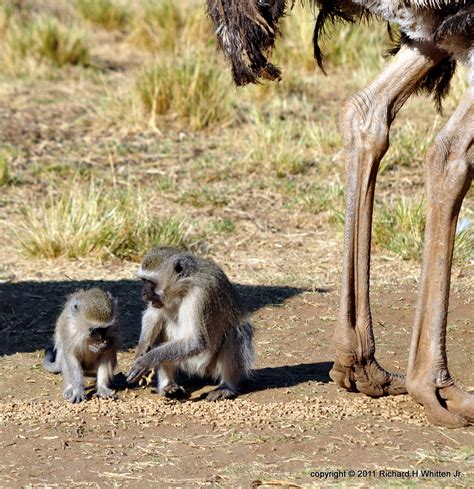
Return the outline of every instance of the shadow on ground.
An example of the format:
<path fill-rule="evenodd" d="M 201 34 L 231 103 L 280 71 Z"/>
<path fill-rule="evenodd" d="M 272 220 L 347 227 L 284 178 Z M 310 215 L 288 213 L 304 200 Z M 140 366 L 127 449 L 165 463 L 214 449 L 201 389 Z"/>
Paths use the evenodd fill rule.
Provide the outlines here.
<path fill-rule="evenodd" d="M 311 382 L 329 383 L 331 380 L 329 376 L 329 372 L 333 366 L 333 362 L 320 362 L 314 363 L 288 365 L 262 368 L 253 370 L 250 377 L 243 381 L 239 389 L 240 394 L 245 394 L 272 389 L 291 387 L 302 383 Z M 178 372 L 177 378 L 177 382 L 184 387 L 189 395 L 193 392 L 199 390 L 205 386 L 216 384 L 214 379 L 207 378 L 189 377 L 185 374 Z M 115 376 L 114 383 L 114 389 L 119 390 L 141 388 L 138 383 L 134 384 L 128 384 L 124 373 L 120 372 Z M 152 379 L 151 386 L 156 387 L 156 374 Z M 206 398 L 205 394 L 201 397 Z M 198 398 L 194 400 L 199 400 L 202 398 Z"/>
<path fill-rule="evenodd" d="M 329 372 L 333 365 L 333 362 L 320 362 L 318 363 L 312 363 L 280 366 L 263 368 L 254 370 L 250 379 L 246 380 L 242 385 L 241 393 L 247 393 L 276 388 L 290 387 L 303 383 L 312 381 L 326 383 L 330 382 Z"/>
<path fill-rule="evenodd" d="M 132 280 L 120 280 L 116 281 L 64 281 L 4 283 L 0 284 L 0 330 L 3 340 L 0 344 L 0 355 L 8 355 L 20 352 L 30 352 L 44 348 L 53 335 L 55 322 L 64 304 L 66 296 L 81 288 L 100 287 L 109 291 L 118 298 L 123 338 L 123 350 L 133 348 L 137 343 L 140 331 L 141 310 L 145 307 L 141 300 L 141 282 Z M 278 286 L 264 286 L 236 285 L 248 310 L 252 313 L 265 306 L 282 304 L 286 300 L 305 291 L 301 288 Z"/>

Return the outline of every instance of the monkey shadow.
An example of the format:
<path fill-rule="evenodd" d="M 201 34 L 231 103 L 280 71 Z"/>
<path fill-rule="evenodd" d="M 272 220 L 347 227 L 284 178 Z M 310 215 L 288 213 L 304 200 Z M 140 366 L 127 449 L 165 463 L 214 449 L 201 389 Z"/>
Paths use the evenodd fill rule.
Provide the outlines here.
<path fill-rule="evenodd" d="M 317 363 L 304 363 L 292 365 L 286 365 L 254 369 L 249 377 L 242 382 L 239 389 L 239 394 L 247 394 L 274 389 L 288 388 L 309 382 L 330 383 L 331 381 L 329 374 L 334 362 L 319 362 Z M 185 387 L 192 391 L 198 390 L 206 385 L 213 385 L 212 379 L 201 379 L 192 377 L 185 382 Z"/>
<path fill-rule="evenodd" d="M 106 281 L 86 280 L 88 281 L 29 281 L 14 283 L 0 283 L 0 333 L 3 339 L 0 343 L 0 355 L 10 355 L 21 352 L 32 352 L 45 347 L 50 342 L 54 332 L 55 322 L 61 311 L 68 295 L 79 289 L 98 287 L 109 291 L 118 299 L 120 320 L 123 341 L 121 349 L 125 351 L 137 345 L 141 327 L 141 315 L 145 306 L 141 299 L 142 282 L 138 280 L 128 280 Z M 282 305 L 286 300 L 303 293 L 306 289 L 296 287 L 257 285 L 249 285 L 235 284 L 247 310 L 252 313 L 263 307 Z M 321 294 L 329 291 L 325 289 L 320 289 Z"/>
<path fill-rule="evenodd" d="M 240 394 L 248 394 L 267 390 L 293 387 L 303 383 L 312 382 L 327 383 L 331 382 L 329 374 L 334 362 L 320 362 L 313 363 L 267 367 L 253 370 L 250 376 L 242 382 L 239 390 Z M 215 384 L 214 379 L 191 376 L 178 372 L 176 379 L 178 384 L 183 386 L 189 395 L 204 388 Z M 138 383 L 128 384 L 124 374 L 121 372 L 115 376 L 114 383 L 114 387 L 117 391 L 128 389 L 142 389 L 143 387 Z M 154 388 L 156 385 L 156 374 L 152 378 L 149 388 Z M 206 393 L 192 400 L 197 401 L 205 399 Z"/>

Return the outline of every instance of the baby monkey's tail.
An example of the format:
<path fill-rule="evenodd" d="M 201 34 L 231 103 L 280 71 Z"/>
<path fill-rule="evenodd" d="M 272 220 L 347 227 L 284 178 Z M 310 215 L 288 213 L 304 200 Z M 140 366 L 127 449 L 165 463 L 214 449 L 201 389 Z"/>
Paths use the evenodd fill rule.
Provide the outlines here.
<path fill-rule="evenodd" d="M 251 371 L 254 363 L 255 355 L 253 345 L 254 327 L 248 320 L 244 320 L 240 326 L 237 330 L 238 340 L 237 344 L 240 345 L 240 353 L 242 364 L 242 371 L 243 377 L 247 377 L 251 375 Z"/>
<path fill-rule="evenodd" d="M 60 373 L 61 371 L 60 367 L 57 362 L 57 358 L 56 351 L 53 346 L 50 345 L 45 348 L 45 356 L 43 362 L 43 366 L 48 372 L 55 373 Z"/>

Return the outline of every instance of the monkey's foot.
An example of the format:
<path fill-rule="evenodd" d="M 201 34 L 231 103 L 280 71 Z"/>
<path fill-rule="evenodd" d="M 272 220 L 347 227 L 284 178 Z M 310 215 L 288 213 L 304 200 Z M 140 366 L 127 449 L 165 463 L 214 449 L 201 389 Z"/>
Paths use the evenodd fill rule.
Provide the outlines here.
<path fill-rule="evenodd" d="M 414 400 L 423 405 L 429 422 L 433 424 L 450 428 L 455 428 L 474 424 L 474 395 L 459 388 L 454 385 L 449 385 L 445 387 L 438 387 L 431 385 L 428 382 L 416 381 L 407 382 L 408 386 L 408 391 Z"/>
<path fill-rule="evenodd" d="M 221 387 L 223 388 L 218 388 L 212 391 L 207 394 L 206 399 L 208 401 L 215 401 L 227 399 L 232 399 L 236 397 L 237 393 L 233 390 L 226 387 Z"/>
<path fill-rule="evenodd" d="M 166 398 L 175 399 L 184 399 L 189 397 L 189 396 L 185 389 L 182 387 L 176 384 L 168 384 L 168 385 L 164 387 L 159 389 L 160 394 L 164 395 Z"/>
<path fill-rule="evenodd" d="M 72 403 L 79 403 L 86 400 L 86 396 L 85 391 L 83 387 L 79 388 L 76 388 L 76 389 L 71 386 L 68 387 L 63 390 L 63 398 Z"/>
<path fill-rule="evenodd" d="M 115 391 L 107 387 L 103 386 L 104 387 L 98 387 L 96 392 L 93 397 L 109 398 L 114 399 L 115 397 Z"/>
<path fill-rule="evenodd" d="M 352 359 L 352 363 L 344 362 L 344 366 L 337 358 L 329 374 L 332 380 L 341 387 L 349 391 L 360 392 L 372 397 L 380 397 L 386 395 L 392 395 L 407 394 L 404 375 L 385 371 L 374 358 L 363 365 Z"/>

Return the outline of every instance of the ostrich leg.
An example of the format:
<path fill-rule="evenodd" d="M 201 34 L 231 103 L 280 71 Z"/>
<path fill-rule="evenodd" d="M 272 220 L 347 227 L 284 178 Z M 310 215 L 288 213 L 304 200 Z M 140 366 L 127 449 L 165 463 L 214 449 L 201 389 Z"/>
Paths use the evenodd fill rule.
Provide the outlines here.
<path fill-rule="evenodd" d="M 452 427 L 474 423 L 474 395 L 465 392 L 455 386 L 448 370 L 445 341 L 452 257 L 457 219 L 462 201 L 469 188 L 474 172 L 474 87 L 471 87 L 446 125 L 437 137 L 427 156 L 425 166 L 428 210 L 425 234 L 425 244 L 421 282 L 409 359 L 407 379 L 407 389 L 412 397 L 425 406 L 427 416 L 431 423 Z"/>
<path fill-rule="evenodd" d="M 443 54 L 434 48 L 420 44 L 412 44 L 401 49 L 392 62 L 377 79 L 350 99 L 343 108 L 341 114 L 341 132 L 343 137 L 347 172 L 346 197 L 346 214 L 340 315 L 335 334 L 336 358 L 330 376 L 340 386 L 348 390 L 357 390 L 371 396 L 380 395 L 406 393 L 404 377 L 390 373 L 381 368 L 375 358 L 375 348 L 369 298 L 371 228 L 375 185 L 379 163 L 389 147 L 388 139 L 390 126 L 399 110 L 413 91 L 421 78 L 442 59 Z"/>

